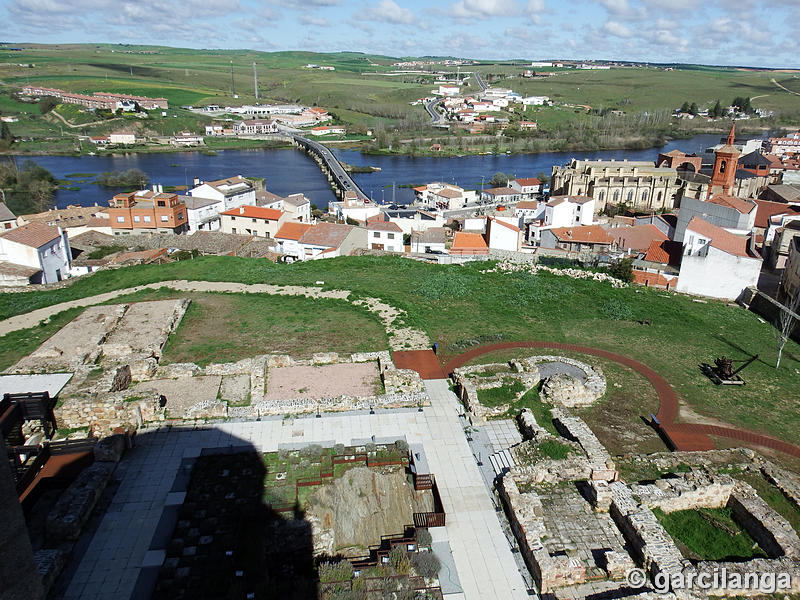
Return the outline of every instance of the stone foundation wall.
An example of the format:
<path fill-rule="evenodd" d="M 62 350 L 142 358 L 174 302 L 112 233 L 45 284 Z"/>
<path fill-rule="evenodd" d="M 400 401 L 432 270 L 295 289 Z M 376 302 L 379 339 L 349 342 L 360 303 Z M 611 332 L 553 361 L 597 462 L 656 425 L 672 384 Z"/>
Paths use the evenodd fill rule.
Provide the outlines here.
<path fill-rule="evenodd" d="M 791 558 L 800 559 L 800 540 L 790 523 L 775 511 L 760 498 L 754 488 L 743 482 L 736 482 L 735 488 L 728 501 L 728 505 L 732 510 L 734 517 L 767 554 L 772 558 L 784 556 Z"/>
<path fill-rule="evenodd" d="M 610 510 L 611 516 L 628 543 L 633 554 L 642 564 L 651 577 L 663 572 L 669 576 L 680 574 L 688 562 L 684 560 L 671 538 L 648 507 L 637 503 L 630 489 L 621 482 L 610 483 L 612 498 Z"/>
<path fill-rule="evenodd" d="M 575 561 L 571 561 L 565 556 L 551 556 L 542 543 L 542 536 L 547 535 L 542 516 L 542 509 L 540 497 L 534 492 L 521 493 L 511 472 L 504 474 L 498 489 L 502 500 L 507 507 L 512 530 L 520 546 L 520 550 L 541 593 L 550 593 L 555 588 L 581 583 L 586 580 L 586 571 L 584 566 Z"/>
<path fill-rule="evenodd" d="M 695 470 L 679 477 L 658 479 L 654 484 L 631 484 L 631 490 L 642 502 L 650 508 L 658 508 L 667 513 L 701 507 L 708 508 L 718 508 L 726 506 L 735 487 L 735 481 L 727 475 L 719 475 L 713 476 L 703 471 Z"/>
<path fill-rule="evenodd" d="M 779 468 L 771 462 L 767 461 L 761 466 L 760 471 L 767 480 L 778 488 L 794 506 L 800 509 L 800 478 L 795 474 Z"/>
<path fill-rule="evenodd" d="M 800 563 L 796 560 L 786 557 L 775 559 L 755 559 L 744 562 L 729 562 L 701 561 L 695 567 L 691 567 L 686 570 L 685 575 L 694 570 L 697 574 L 708 573 L 712 582 L 716 573 L 720 583 L 725 582 L 720 575 L 724 570 L 726 574 L 727 586 L 722 585 L 716 586 L 707 591 L 708 595 L 729 597 L 756 596 L 763 596 L 771 593 L 769 589 L 761 590 L 749 584 L 747 589 L 737 585 L 731 585 L 734 580 L 734 574 L 742 575 L 742 581 L 746 581 L 745 574 L 757 574 L 761 576 L 768 573 L 774 575 L 785 573 L 789 575 L 790 588 L 786 589 L 778 589 L 773 592 L 781 595 L 786 594 L 800 594 Z"/>
<path fill-rule="evenodd" d="M 73 398 L 66 400 L 55 409 L 56 420 L 60 428 L 74 429 L 88 427 L 93 434 L 100 435 L 107 434 L 117 427 L 130 427 L 134 429 L 146 422 L 164 421 L 164 409 L 158 406 L 158 397 L 154 396 L 138 401 L 126 402 L 122 393 L 115 393 L 99 396 L 90 400 L 83 398 Z"/>
<path fill-rule="evenodd" d="M 610 455 L 591 430 L 583 420 L 573 416 L 564 409 L 555 408 L 551 412 L 557 430 L 568 439 L 578 442 L 588 458 L 592 473 L 590 479 L 595 480 L 616 481 L 618 476 L 615 465 Z"/>

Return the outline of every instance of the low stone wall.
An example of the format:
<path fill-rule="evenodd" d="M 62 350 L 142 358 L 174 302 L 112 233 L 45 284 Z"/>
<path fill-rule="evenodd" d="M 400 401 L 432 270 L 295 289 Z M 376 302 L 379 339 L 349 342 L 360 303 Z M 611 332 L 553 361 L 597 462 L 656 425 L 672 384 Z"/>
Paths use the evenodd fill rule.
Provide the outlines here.
<path fill-rule="evenodd" d="M 92 399 L 82 398 L 71 398 L 64 401 L 54 410 L 57 422 L 61 428 L 75 429 L 89 427 L 90 431 L 97 435 L 104 435 L 119 427 L 130 427 L 134 429 L 144 423 L 149 422 L 161 421 L 165 419 L 164 409 L 159 406 L 157 394 L 139 401 L 126 402 L 122 393 L 112 393 L 98 396 Z"/>
<path fill-rule="evenodd" d="M 575 481 L 590 480 L 592 472 L 592 468 L 586 458 L 582 456 L 573 456 L 563 460 L 540 460 L 533 464 L 520 464 L 520 460 L 516 458 L 518 453 L 522 451 L 524 444 L 520 444 L 510 449 L 518 463 L 514 470 L 518 481 L 540 484 L 554 484 L 564 481 Z"/>
<path fill-rule="evenodd" d="M 564 409 L 555 408 L 551 412 L 557 430 L 567 438 L 578 442 L 587 456 L 592 471 L 590 479 L 595 480 L 616 481 L 618 475 L 613 460 L 607 451 L 584 421 L 571 415 Z"/>
<path fill-rule="evenodd" d="M 551 556 L 542 542 L 542 537 L 547 534 L 542 517 L 542 507 L 540 497 L 534 492 L 520 493 L 512 472 L 507 472 L 501 480 L 498 488 L 501 498 L 507 507 L 512 530 L 519 544 L 521 552 L 542 594 L 550 593 L 556 588 L 581 583 L 586 580 L 586 568 L 577 561 L 572 561 L 566 556 Z"/>
<path fill-rule="evenodd" d="M 610 510 L 611 516 L 627 541 L 633 554 L 638 558 L 647 572 L 653 577 L 660 572 L 669 576 L 679 575 L 687 564 L 671 538 L 648 507 L 637 503 L 630 489 L 621 482 L 610 483 L 612 498 Z"/>
<path fill-rule="evenodd" d="M 712 476 L 701 470 L 694 470 L 679 477 L 659 479 L 652 484 L 631 484 L 631 491 L 639 498 L 641 502 L 651 508 L 658 508 L 666 513 L 703 507 L 708 508 L 719 508 L 727 505 L 735 487 L 735 480 L 725 475 Z"/>
<path fill-rule="evenodd" d="M 107 462 L 96 462 L 83 470 L 64 492 L 49 513 L 46 520 L 46 530 L 48 541 L 53 545 L 57 545 L 63 542 L 77 540 L 97 501 L 107 485 L 116 467 L 115 463 Z"/>
<path fill-rule="evenodd" d="M 800 559 L 800 540 L 790 523 L 775 511 L 760 498 L 754 488 L 743 482 L 736 482 L 735 488 L 728 501 L 728 505 L 731 509 L 736 520 L 771 558 L 785 556 L 791 558 Z"/>
<path fill-rule="evenodd" d="M 583 373 L 584 379 L 581 383 L 586 390 L 582 392 L 585 396 L 588 403 L 593 402 L 605 395 L 606 389 L 606 381 L 600 369 L 578 360 L 567 357 L 548 355 L 543 355 L 539 356 L 533 356 L 522 361 L 524 368 L 529 369 L 537 368 L 537 365 L 548 362 L 560 362 L 574 367 L 578 369 Z M 559 405 L 558 398 L 546 401 Z M 569 406 L 567 403 L 563 406 Z"/>
<path fill-rule="evenodd" d="M 536 442 L 551 436 L 551 434 L 541 426 L 537 422 L 532 412 L 528 408 L 523 408 L 517 418 L 520 429 L 524 439 L 529 439 Z"/>
<path fill-rule="evenodd" d="M 540 379 L 538 370 L 535 366 L 523 371 L 513 372 L 509 370 L 490 377 L 479 377 L 475 374 L 494 368 L 511 368 L 508 364 L 500 363 L 470 366 L 456 369 L 453 374 L 453 378 L 458 390 L 459 398 L 465 408 L 475 419 L 480 424 L 487 418 L 505 413 L 509 408 L 511 403 L 501 405 L 494 407 L 488 407 L 481 404 L 478 398 L 478 391 L 501 387 L 505 384 L 505 380 L 511 379 L 519 381 L 524 385 L 524 390 L 518 394 L 514 401 L 526 393 L 538 384 Z"/>
<path fill-rule="evenodd" d="M 794 506 L 800 509 L 800 478 L 795 474 L 780 468 L 766 460 L 759 470 L 767 480 L 778 488 Z"/>
<path fill-rule="evenodd" d="M 345 396 L 318 399 L 304 398 L 268 401 L 264 400 L 244 409 L 248 409 L 249 415 L 253 417 L 267 415 L 299 414 L 316 412 L 319 408 L 320 412 L 340 412 L 354 410 L 364 410 L 382 408 L 397 408 L 425 406 L 430 406 L 430 400 L 427 393 L 415 393 L 357 397 Z"/>
<path fill-rule="evenodd" d="M 727 583 L 727 585 L 717 585 L 706 591 L 707 595 L 728 597 L 759 596 L 776 597 L 769 594 L 779 594 L 785 598 L 784 594 L 800 594 L 800 564 L 797 560 L 785 557 L 775 559 L 755 559 L 743 562 L 701 561 L 696 566 L 687 568 L 683 575 L 688 576 L 691 571 L 695 571 L 695 582 L 700 574 L 707 574 L 708 580 L 713 583 L 716 579 L 720 584 Z M 757 587 L 761 582 L 752 581 L 755 575 L 762 579 L 765 574 L 770 574 L 776 584 L 781 583 L 777 579 L 778 574 L 787 574 L 789 587 L 772 590 L 768 588 L 762 590 Z M 748 582 L 748 576 L 751 580 L 746 587 L 733 582 L 737 581 Z M 722 572 L 726 573 L 724 579 L 720 576 Z M 769 587 L 769 579 L 763 582 Z"/>

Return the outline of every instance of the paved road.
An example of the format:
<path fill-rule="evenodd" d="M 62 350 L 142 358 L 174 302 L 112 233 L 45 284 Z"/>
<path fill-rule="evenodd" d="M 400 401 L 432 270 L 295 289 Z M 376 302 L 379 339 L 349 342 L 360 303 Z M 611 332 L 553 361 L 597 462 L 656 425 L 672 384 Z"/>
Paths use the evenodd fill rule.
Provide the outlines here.
<path fill-rule="evenodd" d="M 476 71 L 475 73 L 475 77 L 477 81 L 479 86 L 481 87 L 481 91 L 485 91 L 486 90 L 488 86 L 486 84 L 482 79 L 480 73 Z"/>
<path fill-rule="evenodd" d="M 281 126 L 280 131 L 294 140 L 312 151 L 324 161 L 336 182 L 337 186 L 344 191 L 355 191 L 359 198 L 364 199 L 368 199 L 368 197 L 352 179 L 332 152 L 326 146 L 315 140 L 310 139 L 302 135 L 298 130 Z"/>
<path fill-rule="evenodd" d="M 441 103 L 441 99 L 436 99 L 432 100 L 425 103 L 425 108 L 431 117 L 431 124 L 435 126 L 447 126 L 447 124 L 444 115 L 436 110 L 437 106 Z"/>

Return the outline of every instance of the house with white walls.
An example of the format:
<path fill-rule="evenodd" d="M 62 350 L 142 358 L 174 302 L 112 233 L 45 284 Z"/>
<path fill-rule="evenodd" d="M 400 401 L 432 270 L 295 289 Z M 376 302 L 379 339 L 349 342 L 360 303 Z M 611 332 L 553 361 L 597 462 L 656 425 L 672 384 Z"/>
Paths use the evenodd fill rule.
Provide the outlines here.
<path fill-rule="evenodd" d="M 189 233 L 202 230 L 209 231 L 220 230 L 220 213 L 223 209 L 223 200 L 190 196 L 179 196 L 186 206 L 188 230 Z"/>
<path fill-rule="evenodd" d="M 195 179 L 195 187 L 188 191 L 191 197 L 198 197 L 218 200 L 222 202 L 222 210 L 226 211 L 244 205 L 254 206 L 256 202 L 255 188 L 252 182 L 239 175 L 234 177 L 206 182 Z"/>
<path fill-rule="evenodd" d="M 762 260 L 753 247 L 753 237 L 737 235 L 695 216 L 687 225 L 683 239 L 683 251 L 677 285 L 677 291 L 724 299 L 735 300 L 740 297 L 744 289 L 757 284 L 762 266 Z"/>
<path fill-rule="evenodd" d="M 397 224 L 387 221 L 369 221 L 366 227 L 368 234 L 368 243 L 370 249 L 379 250 L 383 250 L 391 252 L 404 252 L 403 237 L 403 233 L 401 229 Z"/>
<path fill-rule="evenodd" d="M 279 210 L 246 205 L 220 213 L 220 231 L 226 233 L 252 235 L 258 237 L 268 237 L 273 238 L 281 225 L 289 219 L 287 214 Z"/>
<path fill-rule="evenodd" d="M 432 227 L 424 231 L 416 231 L 411 233 L 411 245 L 410 249 L 411 253 L 446 253 L 446 229 L 443 227 Z"/>
<path fill-rule="evenodd" d="M 486 232 L 485 237 L 488 243 L 488 248 L 493 249 L 511 251 L 520 251 L 522 244 L 522 230 L 517 226 L 504 220 L 488 217 L 486 225 Z"/>
<path fill-rule="evenodd" d="M 542 192 L 542 182 L 537 178 L 518 178 L 509 181 L 507 186 L 520 192 L 520 201 L 526 201 L 533 200 L 536 196 Z"/>
<path fill-rule="evenodd" d="M 71 252 L 67 234 L 59 227 L 53 227 L 37 222 L 33 222 L 4 232 L 0 236 L 0 285 L 14 285 L 30 283 L 39 283 L 46 284 L 60 281 L 69 276 L 71 268 Z"/>
<path fill-rule="evenodd" d="M 3 202 L 0 202 L 0 231 L 10 230 L 17 227 L 17 216 L 12 213 Z"/>

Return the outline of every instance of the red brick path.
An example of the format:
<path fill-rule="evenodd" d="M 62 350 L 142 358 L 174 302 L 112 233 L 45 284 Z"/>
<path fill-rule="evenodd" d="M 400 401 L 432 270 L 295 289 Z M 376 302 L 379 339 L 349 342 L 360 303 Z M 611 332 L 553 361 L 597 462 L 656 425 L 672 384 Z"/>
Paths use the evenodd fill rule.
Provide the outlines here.
<path fill-rule="evenodd" d="M 440 364 L 435 353 L 431 350 L 418 350 L 414 351 L 395 351 L 392 356 L 395 366 L 399 369 L 410 369 L 418 372 L 422 379 L 443 379 L 447 376 L 442 372 Z"/>
<path fill-rule="evenodd" d="M 676 450 L 707 450 L 715 447 L 709 435 L 719 436 L 780 451 L 800 459 L 800 447 L 774 438 L 735 428 L 685 423 L 677 423 L 679 397 L 668 382 L 651 368 L 626 356 L 603 350 L 579 345 L 550 342 L 531 341 L 499 343 L 477 347 L 453 358 L 445 366 L 443 370 L 447 374 L 471 360 L 477 357 L 494 351 L 515 348 L 545 348 L 571 351 L 593 355 L 608 359 L 630 368 L 644 376 L 653 386 L 659 396 L 659 409 L 656 416 L 663 430 Z"/>

